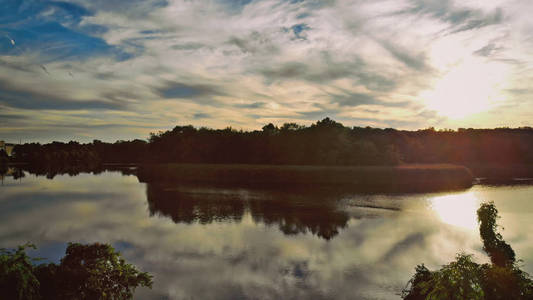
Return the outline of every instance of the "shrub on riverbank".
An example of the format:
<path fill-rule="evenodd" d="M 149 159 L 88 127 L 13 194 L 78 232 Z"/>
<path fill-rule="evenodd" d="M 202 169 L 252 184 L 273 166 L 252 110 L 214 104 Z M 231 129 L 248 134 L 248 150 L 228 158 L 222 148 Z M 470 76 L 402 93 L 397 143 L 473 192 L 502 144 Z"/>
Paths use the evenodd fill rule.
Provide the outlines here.
<path fill-rule="evenodd" d="M 136 287 L 141 286 L 152 287 L 152 276 L 147 273 L 138 271 L 133 265 L 126 263 L 110 245 L 97 243 L 86 245 L 75 243 L 69 243 L 65 256 L 58 265 L 52 263 L 48 264 L 34 265 L 36 259 L 32 259 L 24 252 L 28 248 L 36 248 L 30 244 L 20 246 L 15 250 L 0 249 L 0 289 L 3 299 L 41 299 L 132 299 Z"/>
<path fill-rule="evenodd" d="M 533 283 L 528 274 L 521 270 L 516 262 L 515 254 L 510 245 L 506 243 L 497 231 L 497 210 L 493 203 L 483 203 L 477 212 L 480 228 L 480 235 L 483 242 L 483 248 L 491 259 L 491 264 L 478 264 L 472 260 L 472 256 L 462 253 L 457 255 L 456 260 L 444 266 L 440 270 L 431 271 L 422 264 L 416 267 L 416 272 L 408 283 L 408 287 L 402 293 L 402 298 L 407 300 L 474 299 L 486 299 L 491 300 L 502 299 L 533 299 Z"/>

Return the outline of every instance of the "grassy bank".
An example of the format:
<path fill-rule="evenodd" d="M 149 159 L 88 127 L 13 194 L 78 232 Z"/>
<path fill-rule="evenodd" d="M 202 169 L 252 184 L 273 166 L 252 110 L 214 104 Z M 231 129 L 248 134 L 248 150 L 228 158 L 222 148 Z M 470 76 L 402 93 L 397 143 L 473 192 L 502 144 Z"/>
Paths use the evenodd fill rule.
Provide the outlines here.
<path fill-rule="evenodd" d="M 412 165 L 390 166 L 351 166 L 347 167 L 325 166 L 297 166 L 275 165 L 232 165 L 210 164 L 152 164 L 139 166 L 138 177 L 141 182 L 161 182 L 202 184 L 203 183 L 215 184 L 277 186 L 314 187 L 318 185 L 334 185 L 366 189 L 371 189 L 387 191 L 392 190 L 420 191 L 464 188 L 472 186 L 473 176 L 466 167 L 454 165 Z"/>

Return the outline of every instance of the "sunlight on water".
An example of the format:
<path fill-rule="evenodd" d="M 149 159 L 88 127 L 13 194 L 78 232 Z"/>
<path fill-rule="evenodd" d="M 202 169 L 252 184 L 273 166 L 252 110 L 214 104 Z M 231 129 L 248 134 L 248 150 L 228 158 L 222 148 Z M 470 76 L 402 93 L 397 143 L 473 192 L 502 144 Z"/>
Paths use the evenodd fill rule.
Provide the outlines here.
<path fill-rule="evenodd" d="M 488 262 L 477 231 L 476 211 L 482 201 L 494 201 L 503 217 L 497 221 L 507 229 L 501 233 L 524 262 L 526 271 L 533 273 L 531 231 L 533 216 L 533 186 L 507 187 L 490 187 L 478 185 L 461 192 L 386 194 L 366 194 L 314 188 L 305 191 L 223 187 L 179 186 L 139 182 L 137 177 L 114 172 L 105 172 L 100 174 L 58 175 L 51 179 L 28 174 L 20 180 L 7 176 L 0 190 L 0 224 L 8 226 L 0 226 L 0 247 L 12 248 L 30 241 L 38 246 L 35 257 L 47 257 L 58 263 L 69 241 L 86 243 L 105 242 L 120 250 L 126 260 L 154 275 L 154 289 L 140 288 L 135 295 L 141 299 L 396 299 L 412 275 L 416 265 L 422 263 L 435 268 L 450 262 L 458 252 L 473 253 L 478 262 Z"/>
<path fill-rule="evenodd" d="M 430 199 L 431 208 L 443 222 L 449 224 L 464 228 L 468 230 L 477 230 L 477 220 L 476 211 L 479 206 L 480 200 L 471 192 L 466 193 L 456 194 L 435 197 Z"/>

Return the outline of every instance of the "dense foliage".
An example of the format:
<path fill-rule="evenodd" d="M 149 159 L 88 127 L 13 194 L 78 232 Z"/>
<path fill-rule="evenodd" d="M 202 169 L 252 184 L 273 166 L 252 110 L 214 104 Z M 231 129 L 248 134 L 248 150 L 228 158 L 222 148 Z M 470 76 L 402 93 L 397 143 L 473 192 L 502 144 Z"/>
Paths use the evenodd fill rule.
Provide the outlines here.
<path fill-rule="evenodd" d="M 0 289 L 2 296 L 8 299 L 40 299 L 40 284 L 35 274 L 35 268 L 33 264 L 34 261 L 28 257 L 25 251 L 26 248 L 34 248 L 36 247 L 30 244 L 20 246 L 15 250 L 0 249 Z"/>
<path fill-rule="evenodd" d="M 434 300 L 447 299 L 485 299 L 489 300 L 506 299 L 533 299 L 533 283 L 528 274 L 520 270 L 515 260 L 515 254 L 510 245 L 503 240 L 501 234 L 496 232 L 497 228 L 496 221 L 498 217 L 496 208 L 493 203 L 483 203 L 477 212 L 481 238 L 486 252 L 491 259 L 492 264 L 478 264 L 472 260 L 472 256 L 461 253 L 457 255 L 456 260 L 444 266 L 440 270 L 431 271 L 422 264 L 416 267 L 416 272 L 409 282 L 408 287 L 402 294 L 403 299 L 411 300 L 428 299 Z"/>
<path fill-rule="evenodd" d="M 515 253 L 511 246 L 504 241 L 500 233 L 497 232 L 497 227 L 496 221 L 498 217 L 496 207 L 491 203 L 483 203 L 477 212 L 478 215 L 480 235 L 483 243 L 483 248 L 490 258 L 492 263 L 493 264 L 500 267 L 505 267 L 512 266 L 515 262 Z"/>
<path fill-rule="evenodd" d="M 516 164 L 533 163 L 533 128 L 466 129 L 437 131 L 432 128 L 415 131 L 355 127 L 351 128 L 327 118 L 308 126 L 303 126 L 293 123 L 286 123 L 280 127 L 270 124 L 266 125 L 259 131 L 238 131 L 231 128 L 221 129 L 196 128 L 192 126 L 177 126 L 171 130 L 151 134 L 148 142 L 140 140 L 107 143 L 96 140 L 87 144 L 55 142 L 47 145 L 33 144 L 17 145 L 14 150 L 14 161 L 41 163 L 93 164 L 103 162 L 109 163 L 140 162 L 281 164 L 310 165 L 393 165 L 400 162 L 411 163 L 455 163 L 468 165 L 492 163 L 503 164 Z"/>
<path fill-rule="evenodd" d="M 75 243 L 69 243 L 65 256 L 58 265 L 53 263 L 36 265 L 34 259 L 30 259 L 24 249 L 35 246 L 29 244 L 20 246 L 15 250 L 0 249 L 0 290 L 4 299 L 131 299 L 136 287 L 141 286 L 152 287 L 152 276 L 144 272 L 140 272 L 133 266 L 126 263 L 110 245 L 97 243 L 86 245 Z"/>
<path fill-rule="evenodd" d="M 300 126 L 292 123 L 286 124 L 279 128 L 271 124 L 264 126 L 262 131 L 247 132 L 235 131 L 230 128 L 222 130 L 196 129 L 191 126 L 179 126 L 170 131 L 150 135 L 150 151 L 157 162 L 185 162 L 271 164 L 316 165 L 344 165 L 395 164 L 399 162 L 400 158 L 399 154 L 389 142 L 377 144 L 370 140 L 356 138 L 351 129 L 329 119 L 325 119 L 308 127 Z"/>

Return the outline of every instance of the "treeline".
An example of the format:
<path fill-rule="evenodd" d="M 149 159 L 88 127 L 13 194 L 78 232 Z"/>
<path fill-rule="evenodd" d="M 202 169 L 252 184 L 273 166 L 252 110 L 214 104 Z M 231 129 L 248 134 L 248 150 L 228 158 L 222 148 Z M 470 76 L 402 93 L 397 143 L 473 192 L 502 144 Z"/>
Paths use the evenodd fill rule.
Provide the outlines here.
<path fill-rule="evenodd" d="M 204 128 L 197 129 L 191 126 L 177 126 L 173 130 L 150 135 L 150 148 L 151 157 L 158 162 L 211 163 L 279 164 L 304 165 L 365 165 L 396 164 L 400 162 L 400 154 L 390 142 L 386 141 L 381 142 L 355 136 L 350 128 L 327 118 L 308 127 L 303 126 L 293 123 L 287 123 L 279 128 L 271 124 L 265 125 L 261 131 L 244 132 L 231 129 L 215 130 Z"/>
<path fill-rule="evenodd" d="M 67 170 L 69 166 L 87 168 L 95 168 L 101 164 L 106 162 L 127 163 L 143 162 L 146 158 L 146 153 L 148 149 L 148 145 L 146 141 L 139 140 L 129 141 L 118 141 L 114 143 L 105 143 L 95 139 L 92 143 L 83 144 L 73 141 L 68 143 L 56 142 L 42 145 L 38 143 L 30 143 L 14 146 L 12 161 L 28 163 L 38 166 L 52 164 L 56 167 Z"/>
<path fill-rule="evenodd" d="M 93 144 L 82 144 L 72 141 L 68 143 L 56 142 L 42 145 L 38 143 L 29 143 L 21 145 L 16 145 L 13 150 L 13 154 L 12 160 L 16 162 L 23 162 L 38 165 L 38 166 L 52 164 L 59 168 L 71 166 L 76 166 L 90 168 L 97 166 L 103 162 L 98 152 L 95 151 Z"/>
<path fill-rule="evenodd" d="M 367 127 L 349 127 L 327 118 L 305 127 L 294 123 L 286 123 L 279 127 L 272 124 L 265 125 L 262 130 L 250 131 L 240 131 L 230 128 L 222 129 L 196 128 L 192 126 L 177 126 L 171 130 L 151 134 L 148 141 L 138 140 L 107 143 L 96 140 L 85 145 L 75 142 L 63 143 L 55 142 L 48 144 L 27 144 L 15 146 L 13 160 L 19 162 L 65 164 L 136 163 L 194 163 L 324 165 L 393 165 L 401 163 L 454 163 L 466 165 L 479 164 L 533 164 L 533 129 L 528 127 L 513 129 L 506 128 L 490 129 L 466 129 L 437 131 L 432 128 L 414 131 L 396 130 L 391 128 L 383 129 Z"/>

